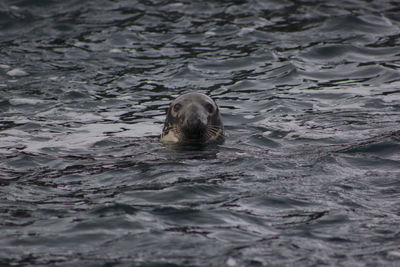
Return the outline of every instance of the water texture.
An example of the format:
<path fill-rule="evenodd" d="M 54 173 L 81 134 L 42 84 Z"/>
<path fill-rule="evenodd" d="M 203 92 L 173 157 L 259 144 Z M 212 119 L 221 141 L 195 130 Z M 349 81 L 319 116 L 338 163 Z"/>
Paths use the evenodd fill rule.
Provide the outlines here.
<path fill-rule="evenodd" d="M 221 1 L 25 0 L 3 0 L 0 7 L 0 265 L 27 266 L 299 266 L 398 266 L 400 259 L 400 2 L 387 0 L 311 1 L 281 0 Z M 161 144 L 158 139 L 170 100 L 191 89 L 207 93 L 219 103 L 227 135 L 225 145 L 201 149 L 173 150 Z"/>

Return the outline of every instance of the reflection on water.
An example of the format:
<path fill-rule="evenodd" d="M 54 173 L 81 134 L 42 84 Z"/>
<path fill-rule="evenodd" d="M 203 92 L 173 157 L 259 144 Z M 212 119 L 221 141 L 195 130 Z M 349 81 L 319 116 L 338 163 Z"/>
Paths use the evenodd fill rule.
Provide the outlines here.
<path fill-rule="evenodd" d="M 151 1 L 65 1 L 57 4 L 51 1 L 7 0 L 0 4 L 0 188 L 0 264 L 5 265 L 115 265 L 252 266 L 275 265 L 393 265 L 400 260 L 400 243 L 398 237 L 400 184 L 398 179 L 400 139 L 399 4 L 392 1 L 342 1 L 333 3 L 325 1 L 205 1 L 195 2 Z M 200 149 L 172 149 L 161 144 L 159 138 L 168 105 L 178 94 L 196 89 L 212 96 L 220 107 L 227 134 L 226 144 Z"/>

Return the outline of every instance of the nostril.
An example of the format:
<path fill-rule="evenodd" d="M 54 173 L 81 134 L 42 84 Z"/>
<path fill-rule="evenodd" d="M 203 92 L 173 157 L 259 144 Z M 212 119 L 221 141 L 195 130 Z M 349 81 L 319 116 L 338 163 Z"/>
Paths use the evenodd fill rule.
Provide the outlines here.
<path fill-rule="evenodd" d="M 204 134 L 206 127 L 206 126 L 203 122 L 199 117 L 192 117 L 188 119 L 186 125 L 185 130 L 184 130 L 187 136 L 191 138 L 202 138 L 200 137 Z"/>
<path fill-rule="evenodd" d="M 192 129 L 200 129 L 202 125 L 202 123 L 200 119 L 198 118 L 192 118 L 194 119 L 190 119 L 188 122 L 188 127 Z"/>

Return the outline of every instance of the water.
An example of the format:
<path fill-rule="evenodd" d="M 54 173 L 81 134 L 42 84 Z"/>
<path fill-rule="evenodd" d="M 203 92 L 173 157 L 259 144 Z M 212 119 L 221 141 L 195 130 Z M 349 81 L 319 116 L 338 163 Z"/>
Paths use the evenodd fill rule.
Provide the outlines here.
<path fill-rule="evenodd" d="M 0 5 L 0 265 L 115 266 L 290 266 L 294 265 L 395 266 L 400 263 L 400 34 L 400 4 L 395 1 L 169 1 L 97 1 L 5 0 Z M 219 104 L 227 134 L 225 145 L 199 150 L 173 150 L 162 145 L 159 140 L 166 109 L 174 97 L 191 89 L 210 94 Z"/>

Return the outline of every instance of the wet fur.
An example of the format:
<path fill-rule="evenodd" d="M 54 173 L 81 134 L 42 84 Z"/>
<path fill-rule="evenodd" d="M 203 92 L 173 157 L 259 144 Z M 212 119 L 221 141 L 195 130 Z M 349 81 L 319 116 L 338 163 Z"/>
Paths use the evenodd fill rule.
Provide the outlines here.
<path fill-rule="evenodd" d="M 187 93 L 175 99 L 171 104 L 168 110 L 161 137 L 161 141 L 165 143 L 182 144 L 199 144 L 222 143 L 224 140 L 224 131 L 217 104 L 209 97 L 200 93 Z M 187 135 L 188 121 L 189 117 L 193 119 L 194 118 L 202 121 L 205 126 L 204 133 L 199 134 L 199 138 L 192 139 Z M 181 105 L 181 109 L 178 111 L 174 111 L 174 106 L 177 104 Z M 213 108 L 213 112 L 210 113 L 208 108 L 211 104 Z"/>

